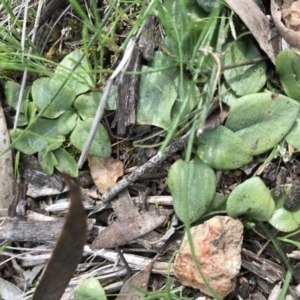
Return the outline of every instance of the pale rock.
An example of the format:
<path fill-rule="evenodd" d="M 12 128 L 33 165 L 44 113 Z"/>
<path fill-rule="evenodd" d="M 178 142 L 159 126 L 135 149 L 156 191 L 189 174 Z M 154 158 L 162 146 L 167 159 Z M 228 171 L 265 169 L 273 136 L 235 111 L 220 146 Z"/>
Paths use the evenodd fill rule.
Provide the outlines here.
<path fill-rule="evenodd" d="M 241 265 L 241 249 L 243 234 L 243 225 L 239 220 L 226 216 L 215 216 L 203 224 L 191 228 L 191 234 L 197 259 L 201 267 L 203 273 L 213 289 L 223 298 L 235 289 L 236 281 L 236 277 L 239 272 Z M 193 287 L 208 295 L 213 296 L 205 285 L 201 276 L 197 270 L 195 263 L 193 261 L 186 235 L 185 235 L 179 252 L 175 258 L 174 267 L 175 275 L 183 285 Z"/>

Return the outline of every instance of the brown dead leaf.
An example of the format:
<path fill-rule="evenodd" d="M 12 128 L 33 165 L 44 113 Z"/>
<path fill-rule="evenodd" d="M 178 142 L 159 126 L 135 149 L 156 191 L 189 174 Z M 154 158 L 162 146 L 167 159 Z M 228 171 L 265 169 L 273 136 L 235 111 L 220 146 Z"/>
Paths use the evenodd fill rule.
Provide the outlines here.
<path fill-rule="evenodd" d="M 216 108 L 211 112 L 207 118 L 204 126 L 204 130 L 214 129 L 215 128 L 221 125 L 227 117 L 229 112 L 229 105 L 228 107 L 225 103 L 221 103 L 222 107 L 219 106 L 221 105 L 216 106 Z"/>
<path fill-rule="evenodd" d="M 140 300 L 145 298 L 145 293 L 141 292 L 137 290 L 140 289 L 147 291 L 147 289 L 152 268 L 155 261 L 158 258 L 159 254 L 157 254 L 147 266 L 142 270 L 132 276 L 123 286 L 116 300 Z"/>
<path fill-rule="evenodd" d="M 90 171 L 94 182 L 101 194 L 104 194 L 108 188 L 116 183 L 118 178 L 124 175 L 124 171 L 123 164 L 120 160 L 112 158 L 113 157 L 107 158 L 100 158 L 91 156 L 88 158 L 89 162 Z"/>
<path fill-rule="evenodd" d="M 162 211 L 158 214 L 155 212 L 147 212 L 136 217 L 129 218 L 126 220 L 114 223 L 99 233 L 95 240 L 93 242 L 90 248 L 92 249 L 113 248 L 117 245 L 118 246 L 125 245 L 155 229 L 163 224 L 168 218 L 168 214 Z"/>

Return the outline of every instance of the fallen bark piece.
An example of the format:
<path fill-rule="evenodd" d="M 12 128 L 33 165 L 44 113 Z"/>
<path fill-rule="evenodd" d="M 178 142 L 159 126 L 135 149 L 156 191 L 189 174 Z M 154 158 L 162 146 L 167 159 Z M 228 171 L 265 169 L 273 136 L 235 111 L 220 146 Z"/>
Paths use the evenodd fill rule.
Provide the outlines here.
<path fill-rule="evenodd" d="M 14 191 L 15 185 L 13 170 L 13 162 L 11 150 L 7 151 L 7 152 L 0 156 L 0 166 L 1 164 L 0 173 L 0 179 L 1 177 L 0 184 L 0 217 L 6 217 L 9 205 L 13 202 L 14 198 L 15 190 Z M 0 104 L 0 152 L 4 151 L 10 144 L 10 139 L 8 133 L 4 113 L 2 108 Z"/>
<path fill-rule="evenodd" d="M 236 282 L 236 276 L 239 272 L 241 265 L 241 251 L 243 228 L 242 222 L 226 216 L 216 216 L 203 224 L 191 228 L 191 232 L 196 255 L 202 271 L 207 280 L 215 291 L 223 298 L 235 289 Z M 185 234 L 180 251 L 176 256 L 174 266 L 175 276 L 180 280 L 183 285 L 191 286 L 199 289 L 204 293 L 208 295 L 212 295 L 203 280 L 197 269 L 192 257 L 189 244 Z"/>
<path fill-rule="evenodd" d="M 287 28 L 297 31 L 299 31 L 300 27 L 300 0 L 298 0 L 294 2 L 288 1 L 284 1 L 281 8 L 282 10 L 282 16 Z"/>
<path fill-rule="evenodd" d="M 28 188 L 26 194 L 28 196 L 35 198 L 48 195 L 55 195 L 60 194 L 68 189 L 63 183 L 61 178 L 57 174 L 47 175 L 41 168 L 37 159 L 32 155 L 27 155 L 23 154 L 21 157 L 21 163 L 23 168 L 22 177 L 23 180 L 28 183 Z"/>
<path fill-rule="evenodd" d="M 280 281 L 284 281 L 285 276 L 286 278 L 286 273 L 285 268 L 276 263 L 273 262 L 265 258 L 257 256 L 257 254 L 253 253 L 250 251 L 246 249 L 242 249 L 243 257 L 242 262 L 242 266 L 257 276 L 265 280 L 273 285 L 277 283 L 276 282 Z M 245 255 L 245 260 L 244 258 Z"/>
<path fill-rule="evenodd" d="M 55 221 L 49 221 L 27 220 L 23 220 L 16 218 L 9 218 L 11 219 L 6 219 L 0 227 L 0 240 L 23 241 L 39 242 L 46 241 L 51 241 L 56 240 L 61 230 L 64 223 L 63 218 L 56 219 Z M 92 230 L 95 220 L 90 218 L 87 222 L 87 229 L 89 233 Z"/>
<path fill-rule="evenodd" d="M 282 15 L 280 7 L 281 1 L 279 0 L 271 0 L 271 12 L 275 26 L 280 35 L 290 46 L 300 48 L 300 35 L 299 31 L 296 31 L 292 29 L 287 28 L 283 23 L 281 20 Z"/>

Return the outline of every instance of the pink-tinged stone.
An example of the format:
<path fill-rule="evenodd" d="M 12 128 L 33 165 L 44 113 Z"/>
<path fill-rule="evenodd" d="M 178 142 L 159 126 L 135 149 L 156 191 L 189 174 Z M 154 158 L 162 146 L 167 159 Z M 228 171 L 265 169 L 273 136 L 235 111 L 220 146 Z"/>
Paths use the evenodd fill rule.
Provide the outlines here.
<path fill-rule="evenodd" d="M 202 224 L 191 228 L 191 232 L 196 256 L 201 267 L 203 273 L 213 289 L 223 298 L 235 289 L 236 281 L 236 277 L 239 272 L 241 265 L 241 249 L 243 234 L 243 225 L 239 220 L 224 216 L 216 216 Z M 201 276 L 197 270 L 193 261 L 186 235 L 185 235 L 179 252 L 175 258 L 174 267 L 175 275 L 183 285 L 190 286 L 198 289 L 205 294 L 212 296 L 210 292 L 204 283 Z"/>

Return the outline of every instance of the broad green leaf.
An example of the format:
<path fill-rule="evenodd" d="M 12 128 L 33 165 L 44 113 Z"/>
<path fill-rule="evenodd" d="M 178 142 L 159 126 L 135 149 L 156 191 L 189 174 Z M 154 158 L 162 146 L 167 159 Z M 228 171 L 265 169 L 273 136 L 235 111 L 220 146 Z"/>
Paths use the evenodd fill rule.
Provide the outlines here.
<path fill-rule="evenodd" d="M 226 123 L 226 126 L 237 134 L 252 150 L 252 155 L 258 155 L 265 152 L 278 144 L 282 140 L 292 127 L 296 119 L 299 112 L 299 104 L 295 101 L 287 97 L 281 95 L 268 93 L 258 93 L 245 96 L 237 99 L 231 107 Z"/>
<path fill-rule="evenodd" d="M 297 209 L 291 210 L 287 210 L 284 208 L 284 204 L 286 200 L 287 196 L 286 193 L 281 193 L 277 198 L 273 193 L 273 197 L 275 201 L 276 205 L 275 211 L 271 218 L 269 219 L 269 223 L 278 230 L 284 232 L 290 232 L 295 230 L 299 228 L 300 226 L 300 207 L 295 208 Z M 285 190 L 288 189 L 286 184 L 285 189 Z"/>
<path fill-rule="evenodd" d="M 239 168 L 247 164 L 252 161 L 251 148 L 235 133 L 229 129 L 223 126 L 220 126 L 214 129 L 205 131 L 198 139 L 197 142 L 198 147 L 197 150 L 197 155 L 206 163 L 211 167 L 215 169 L 226 170 Z"/>
<path fill-rule="evenodd" d="M 37 152 L 37 150 L 32 148 L 29 144 L 28 142 L 28 138 L 32 136 L 34 138 L 35 136 L 30 133 L 27 133 L 17 142 L 16 143 L 14 146 L 15 149 L 21 151 L 21 152 L 26 154 L 29 155 L 33 154 Z M 24 130 L 20 129 L 16 128 L 18 129 L 9 130 L 9 134 L 12 142 L 16 142 L 14 141 L 21 136 L 24 132 Z"/>
<path fill-rule="evenodd" d="M 171 110 L 174 103 L 177 97 L 176 87 L 173 82 L 168 76 L 161 72 L 157 72 L 153 73 L 147 73 L 141 75 L 139 91 L 139 97 L 137 103 L 137 123 L 141 125 L 153 125 L 164 129 L 168 129 L 172 126 L 171 117 Z M 151 71 L 152 69 L 148 67 L 143 67 L 143 71 Z"/>
<path fill-rule="evenodd" d="M 180 76 L 180 72 L 176 65 L 175 61 L 161 51 L 156 51 L 150 65 L 152 69 L 161 69 L 163 73 L 169 77 L 174 83 L 177 93 L 177 98 L 172 108 L 171 113 L 171 119 L 174 120 L 178 115 L 182 105 L 183 105 L 184 101 L 188 101 L 182 114 L 182 119 L 188 116 L 188 115 L 197 103 L 200 95 L 199 89 L 193 81 L 188 79 L 186 75 Z M 182 85 L 181 83 L 181 79 L 182 78 Z M 182 95 L 182 98 L 179 96 Z"/>
<path fill-rule="evenodd" d="M 177 160 L 170 168 L 168 176 L 168 186 L 171 192 L 173 199 L 173 205 L 176 214 L 180 220 L 184 221 L 184 215 L 185 205 L 187 205 L 189 214 L 189 221 L 193 222 L 200 218 L 206 212 L 214 197 L 216 186 L 216 179 L 214 171 L 207 165 L 198 158 L 196 158 L 189 162 L 185 162 L 182 160 Z M 185 188 L 185 178 L 188 182 Z M 185 199 L 185 195 L 187 195 L 187 199 Z"/>
<path fill-rule="evenodd" d="M 275 204 L 270 192 L 262 180 L 258 177 L 254 177 L 245 181 L 236 187 L 231 193 L 228 198 L 227 203 L 226 209 L 229 216 L 236 217 L 243 215 L 245 215 L 255 220 L 260 221 L 266 221 L 270 219 L 274 212 L 275 208 Z"/>
<path fill-rule="evenodd" d="M 287 134 L 285 139 L 287 143 L 291 145 L 299 151 L 300 149 L 300 116 L 299 114 L 296 120 L 296 121 L 291 129 L 288 134 Z"/>
<path fill-rule="evenodd" d="M 278 55 L 276 59 L 276 72 L 279 76 L 280 81 L 286 94 L 290 97 L 296 100 L 300 101 L 300 57 L 300 53 L 299 49 L 288 49 L 281 51 Z"/>
<path fill-rule="evenodd" d="M 17 124 L 17 128 L 18 127 L 26 126 L 28 124 L 27 119 L 25 115 L 26 114 L 20 113 Z M 12 118 L 15 123 L 15 116 Z"/>
<path fill-rule="evenodd" d="M 106 158 L 106 157 L 110 157 L 111 153 L 111 145 L 109 137 L 107 132 L 102 124 L 100 123 L 88 154 L 94 156 Z M 83 121 L 78 118 L 75 128 L 72 133 L 70 137 L 71 142 L 78 150 L 82 151 L 84 145 L 90 131 L 93 119 L 87 119 Z"/>
<path fill-rule="evenodd" d="M 227 86 L 226 82 L 225 82 L 221 84 L 220 94 L 219 98 L 220 96 L 221 101 L 225 103 L 229 106 L 232 106 L 234 102 L 235 102 L 238 97 L 236 95 L 228 85 Z"/>
<path fill-rule="evenodd" d="M 74 110 L 70 110 L 65 113 L 61 115 L 58 119 L 57 124 L 57 130 L 59 135 L 66 135 L 70 133 L 75 127 L 77 120 L 78 116 L 76 112 Z"/>
<path fill-rule="evenodd" d="M 69 174 L 72 177 L 78 177 L 78 168 L 77 164 L 75 160 L 67 151 L 62 148 L 58 148 L 57 150 L 53 151 L 53 153 L 58 163 L 56 166 L 56 170 L 57 168 L 60 172 Z"/>
<path fill-rule="evenodd" d="M 36 117 L 37 109 L 34 103 L 33 102 L 29 102 L 27 106 L 26 111 L 25 113 L 28 124 L 32 124 L 35 121 Z"/>
<path fill-rule="evenodd" d="M 256 64 L 237 67 L 223 71 L 226 81 L 230 87 L 237 95 L 242 96 L 253 93 L 257 92 L 262 89 L 265 84 L 266 80 L 266 66 L 264 61 L 263 61 Z M 252 59 L 261 57 L 261 55 L 251 38 L 248 35 L 247 37 L 234 42 L 227 50 L 225 56 L 225 65 L 235 64 L 241 62 Z"/>
<path fill-rule="evenodd" d="M 90 118 L 94 118 L 100 101 L 102 96 L 102 92 L 91 92 L 78 96 L 76 99 L 74 103 L 74 107 L 76 108 L 78 113 L 83 120 Z"/>
<path fill-rule="evenodd" d="M 24 134 L 25 130 L 18 129 L 9 131 L 10 137 L 14 142 L 20 135 L 25 135 L 15 144 L 14 148 L 28 155 L 30 155 L 43 150 L 50 151 L 56 149 L 60 147 L 64 141 L 64 139 L 58 136 L 57 129 L 57 120 L 39 119 L 32 125 L 30 131 Z"/>
<path fill-rule="evenodd" d="M 197 0 L 198 5 L 203 8 L 206 12 L 210 12 L 213 8 L 217 1 L 215 0 Z"/>
<path fill-rule="evenodd" d="M 206 212 L 206 214 L 217 211 L 226 210 L 226 204 L 228 197 L 228 196 L 219 193 L 215 193 L 215 195 L 211 203 Z"/>
<path fill-rule="evenodd" d="M 30 130 L 30 132 L 35 134 L 34 136 L 30 135 L 28 138 L 28 142 L 32 149 L 36 149 L 37 152 L 43 150 L 47 148 L 49 150 L 47 151 L 53 150 L 61 146 L 64 140 L 64 138 L 60 138 L 57 129 L 58 124 L 58 120 L 52 120 L 41 118 L 36 121 L 32 126 Z"/>
<path fill-rule="evenodd" d="M 7 81 L 5 85 L 5 95 L 7 103 L 7 104 L 15 109 L 17 109 L 17 105 L 19 97 L 21 85 L 13 81 Z M 27 86 L 29 87 L 26 87 L 23 95 L 21 109 L 19 110 L 23 113 L 24 113 L 28 104 L 29 100 L 28 101 L 29 95 L 29 91 L 30 93 L 31 86 Z"/>
<path fill-rule="evenodd" d="M 182 106 L 185 105 L 185 107 L 181 116 L 181 120 L 187 118 L 189 114 L 196 105 L 198 102 L 200 97 L 200 93 L 199 90 L 196 85 L 193 81 L 188 79 L 183 73 L 182 78 L 182 82 L 181 84 L 181 79 L 180 72 L 179 70 L 175 70 L 172 75 L 170 74 L 169 76 L 173 81 L 175 85 L 177 93 L 177 97 L 176 101 L 175 101 L 171 111 L 171 119 L 174 120 L 179 114 Z M 182 98 L 180 98 L 180 95 L 182 95 Z"/>
<path fill-rule="evenodd" d="M 157 69 L 157 71 L 160 71 L 167 75 L 171 77 L 178 68 L 178 63 L 171 57 L 165 54 L 164 52 L 160 51 L 155 51 L 153 58 L 149 65 L 152 69 Z M 168 37 L 164 38 L 167 39 L 167 38 Z"/>
<path fill-rule="evenodd" d="M 72 105 L 75 98 L 75 93 L 66 85 L 61 88 L 62 83 L 59 81 L 52 78 L 41 78 L 34 81 L 32 88 L 32 95 L 33 101 L 38 110 L 41 111 L 47 107 L 47 108 L 42 115 L 47 118 L 53 119 L 58 117 L 65 112 L 70 109 L 71 105 Z M 56 97 L 52 99 L 58 91 L 59 89 L 60 91 Z"/>
<path fill-rule="evenodd" d="M 45 173 L 49 175 L 53 174 L 55 165 L 58 165 L 58 161 L 53 153 L 54 152 L 48 151 L 43 150 L 38 153 L 38 157 L 40 165 L 45 172 Z"/>
<path fill-rule="evenodd" d="M 95 277 L 92 277 L 85 280 L 77 286 L 77 287 L 74 294 L 74 300 L 107 300 L 104 289 L 102 287 L 99 282 Z"/>
<path fill-rule="evenodd" d="M 74 92 L 77 95 L 81 94 L 90 90 L 90 89 L 95 87 L 95 77 L 94 73 L 86 56 L 82 59 L 78 67 L 73 71 L 76 63 L 81 59 L 83 54 L 84 54 L 81 50 L 77 49 L 66 56 L 60 63 L 56 69 L 54 73 L 54 78 L 62 82 L 68 75 L 69 81 L 68 79 L 67 84 Z"/>

